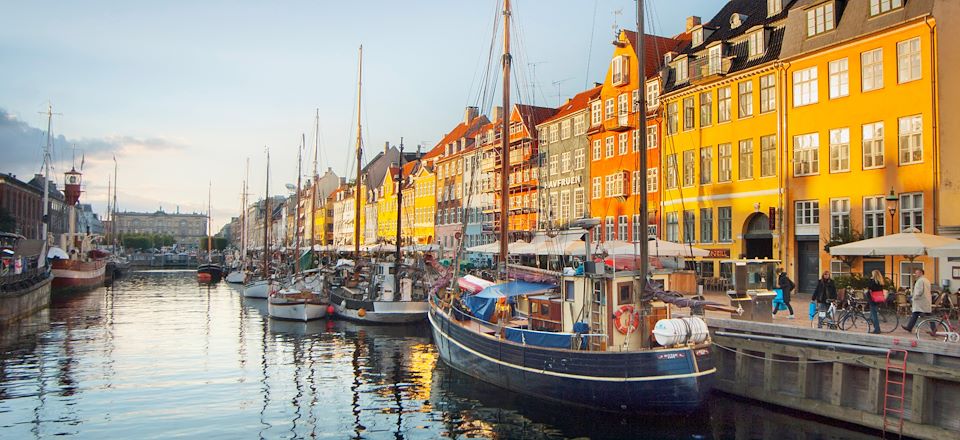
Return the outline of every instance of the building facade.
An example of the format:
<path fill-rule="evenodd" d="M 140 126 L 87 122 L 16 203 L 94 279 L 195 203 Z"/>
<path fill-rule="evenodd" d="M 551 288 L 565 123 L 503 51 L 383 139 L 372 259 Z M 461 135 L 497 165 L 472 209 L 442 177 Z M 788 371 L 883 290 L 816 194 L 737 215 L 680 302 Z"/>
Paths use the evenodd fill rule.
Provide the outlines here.
<path fill-rule="evenodd" d="M 207 235 L 207 216 L 200 213 L 182 213 L 178 212 L 170 213 L 161 210 L 152 213 L 138 212 L 116 212 L 114 219 L 116 223 L 117 234 L 121 236 L 127 234 L 157 234 L 173 236 L 179 247 L 192 248 L 197 248 L 201 239 L 205 239 Z"/>
<path fill-rule="evenodd" d="M 12 218 L 13 223 L 11 229 L 2 231 L 19 234 L 30 239 L 41 239 L 42 229 L 42 210 L 43 194 L 39 188 L 19 180 L 12 174 L 0 175 L 0 210 Z"/>

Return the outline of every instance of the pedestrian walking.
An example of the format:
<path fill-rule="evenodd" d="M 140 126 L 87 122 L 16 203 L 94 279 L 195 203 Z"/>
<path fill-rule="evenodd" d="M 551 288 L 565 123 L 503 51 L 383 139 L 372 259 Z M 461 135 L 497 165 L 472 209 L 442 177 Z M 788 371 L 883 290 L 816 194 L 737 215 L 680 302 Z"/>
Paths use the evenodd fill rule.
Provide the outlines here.
<path fill-rule="evenodd" d="M 925 273 L 923 269 L 915 269 L 914 274 L 916 280 L 913 286 L 911 298 L 912 302 L 912 314 L 906 326 L 901 327 L 908 332 L 912 332 L 915 325 L 920 316 L 926 313 L 931 313 L 932 310 L 931 285 L 930 281 L 925 277 Z M 934 323 L 931 323 L 931 330 L 935 329 Z"/>
<path fill-rule="evenodd" d="M 778 267 L 776 270 L 777 276 L 777 285 L 782 293 L 782 300 L 788 309 L 789 313 L 788 319 L 795 319 L 794 311 L 791 304 L 791 293 L 795 288 L 795 283 L 789 278 L 784 270 Z M 772 313 L 776 315 L 780 308 L 775 308 Z"/>
<path fill-rule="evenodd" d="M 824 271 L 821 278 L 819 280 L 812 297 L 812 300 L 818 304 L 818 311 L 827 311 L 829 307 L 829 301 L 836 300 L 837 298 L 837 291 L 834 280 L 831 277 L 830 271 Z M 822 325 L 822 321 L 819 321 L 818 328 Z"/>
<path fill-rule="evenodd" d="M 868 297 L 869 301 L 870 314 L 870 318 L 873 323 L 873 328 L 870 333 L 876 334 L 880 333 L 880 326 L 878 314 L 878 303 L 885 301 L 886 295 L 883 288 L 884 280 L 882 275 L 879 270 L 873 270 L 867 286 L 870 293 Z M 879 299 L 883 297 L 883 301 Z"/>

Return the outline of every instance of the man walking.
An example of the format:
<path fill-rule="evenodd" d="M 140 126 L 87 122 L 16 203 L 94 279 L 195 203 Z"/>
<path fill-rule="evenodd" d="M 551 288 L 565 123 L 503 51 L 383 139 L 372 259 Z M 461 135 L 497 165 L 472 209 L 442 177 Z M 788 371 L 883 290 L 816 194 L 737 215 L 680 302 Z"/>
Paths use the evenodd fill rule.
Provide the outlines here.
<path fill-rule="evenodd" d="M 916 280 L 913 286 L 911 298 L 912 302 L 912 314 L 906 326 L 901 327 L 908 332 L 912 332 L 915 325 L 920 316 L 925 313 L 931 313 L 932 309 L 932 301 L 931 284 L 929 280 L 924 277 L 925 273 L 923 269 L 915 269 L 914 274 Z"/>

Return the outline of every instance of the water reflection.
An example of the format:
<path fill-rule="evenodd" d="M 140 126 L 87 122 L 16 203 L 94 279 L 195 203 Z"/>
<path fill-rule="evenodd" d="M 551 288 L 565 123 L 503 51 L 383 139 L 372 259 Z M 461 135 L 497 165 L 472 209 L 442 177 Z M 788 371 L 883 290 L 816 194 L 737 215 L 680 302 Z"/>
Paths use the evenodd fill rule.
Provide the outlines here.
<path fill-rule="evenodd" d="M 313 438 L 317 437 L 378 439 L 489 438 L 495 439 L 612 438 L 703 439 L 873 438 L 862 432 L 718 396 L 702 412 L 681 417 L 631 417 L 554 405 L 489 386 L 439 364 L 426 326 L 364 326 L 338 321 L 288 322 L 267 319 L 266 301 L 242 297 L 238 288 L 224 283 L 210 287 L 196 285 L 192 272 L 137 272 L 109 287 L 84 294 L 55 298 L 50 308 L 23 325 L 16 336 L 4 332 L 0 349 L 0 438 L 40 438 L 59 434 L 95 438 Z"/>

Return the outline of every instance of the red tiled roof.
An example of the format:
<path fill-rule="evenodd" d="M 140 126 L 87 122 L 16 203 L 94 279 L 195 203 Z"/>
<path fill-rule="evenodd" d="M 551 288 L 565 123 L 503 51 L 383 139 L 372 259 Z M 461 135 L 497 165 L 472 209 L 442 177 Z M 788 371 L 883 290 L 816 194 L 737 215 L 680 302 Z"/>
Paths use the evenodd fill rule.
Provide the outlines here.
<path fill-rule="evenodd" d="M 522 104 L 516 104 L 513 109 L 518 112 L 523 122 L 530 128 L 534 128 L 543 121 L 552 116 L 556 113 L 557 109 L 554 108 L 540 107 Z M 511 112 L 511 119 L 513 118 L 513 114 Z"/>
<path fill-rule="evenodd" d="M 645 70 L 648 77 L 656 75 L 659 70 L 663 65 L 663 55 L 668 52 L 678 52 L 689 43 L 690 40 L 688 32 L 672 38 L 646 34 L 644 40 L 645 46 L 644 50 Z M 636 53 L 637 49 L 637 34 L 635 31 L 623 30 L 626 35 L 629 42 Z"/>
<path fill-rule="evenodd" d="M 603 86 L 598 86 L 579 93 L 568 100 L 565 104 L 560 107 L 554 115 L 546 119 L 539 124 L 541 124 L 553 121 L 564 117 L 570 114 L 586 108 L 588 107 L 590 101 L 598 97 Z"/>
<path fill-rule="evenodd" d="M 442 154 L 445 150 L 444 146 L 457 140 L 463 137 L 470 137 L 476 132 L 479 127 L 488 122 L 486 116 L 480 115 L 471 120 L 469 123 L 461 122 L 451 131 L 440 140 L 435 147 L 426 154 L 422 159 L 432 159 Z"/>

